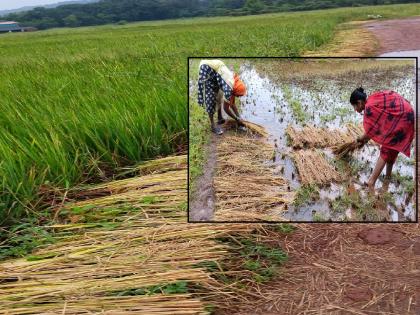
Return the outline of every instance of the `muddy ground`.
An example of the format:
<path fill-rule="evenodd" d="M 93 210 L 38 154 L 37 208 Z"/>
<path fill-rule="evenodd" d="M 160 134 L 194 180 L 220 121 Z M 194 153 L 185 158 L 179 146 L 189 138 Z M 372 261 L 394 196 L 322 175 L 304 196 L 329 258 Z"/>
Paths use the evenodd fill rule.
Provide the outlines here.
<path fill-rule="evenodd" d="M 198 177 L 196 184 L 197 190 L 192 196 L 190 202 L 188 216 L 189 214 L 189 222 L 211 221 L 213 218 L 215 198 L 214 182 L 213 180 L 216 168 L 217 140 L 217 136 L 212 134 L 209 142 L 206 148 L 206 161 L 203 167 L 203 174 Z"/>
<path fill-rule="evenodd" d="M 320 62 L 316 61 L 303 63 L 284 62 L 279 60 L 255 62 L 251 60 L 243 66 L 241 75 L 248 88 L 248 95 L 241 99 L 241 108 L 244 119 L 255 122 L 266 128 L 269 135 L 268 141 L 275 147 L 276 156 L 272 163 L 279 175 L 285 177 L 294 191 L 306 191 L 302 181 L 310 174 L 317 174 L 322 164 L 308 163 L 303 167 L 297 167 L 306 150 L 300 150 L 291 146 L 286 130 L 291 127 L 300 130 L 305 126 L 313 126 L 327 130 L 326 134 L 332 142 L 338 139 L 338 132 L 346 130 L 347 124 L 358 126 L 362 123 L 362 116 L 354 112 L 348 102 L 348 97 L 357 84 L 363 85 L 369 94 L 373 91 L 388 88 L 400 93 L 413 104 L 415 100 L 415 80 L 411 62 L 408 66 L 394 63 L 373 60 L 361 61 Z M 317 156 L 332 168 L 331 172 L 325 171 L 320 178 L 325 178 L 328 172 L 332 176 L 330 180 L 319 182 L 314 176 L 313 183 L 318 185 L 313 189 L 319 191 L 319 195 L 307 200 L 300 201 L 298 196 L 295 203 L 289 206 L 283 217 L 293 221 L 397 221 L 414 220 L 415 209 L 409 187 L 413 185 L 414 160 L 400 156 L 394 168 L 395 178 L 386 190 L 389 198 L 386 203 L 372 202 L 349 207 L 348 204 L 354 192 L 363 200 L 367 197 L 367 192 L 364 188 L 379 154 L 379 149 L 372 143 L 356 153 L 347 161 L 336 161 L 330 148 L 317 148 Z M 383 195 L 380 190 L 384 188 L 381 177 L 376 184 L 377 193 L 376 197 L 381 199 Z M 334 168 L 342 175 L 340 180 L 333 176 Z M 351 169 L 352 174 L 344 174 L 344 169 Z M 325 155 L 323 159 L 319 154 Z"/>

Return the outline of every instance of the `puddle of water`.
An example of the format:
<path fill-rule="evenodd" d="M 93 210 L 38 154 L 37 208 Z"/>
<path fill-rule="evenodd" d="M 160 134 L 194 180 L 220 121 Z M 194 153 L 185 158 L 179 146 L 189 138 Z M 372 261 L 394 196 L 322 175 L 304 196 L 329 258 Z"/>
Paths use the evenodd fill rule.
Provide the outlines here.
<path fill-rule="evenodd" d="M 378 57 L 402 57 L 400 58 L 409 57 L 417 57 L 418 59 L 419 64 L 420 62 L 420 50 L 410 50 L 408 51 L 398 51 L 388 52 L 381 55 Z M 418 72 L 419 78 L 420 80 L 420 72 Z M 420 85 L 419 83 L 418 88 L 420 91 Z"/>
<path fill-rule="evenodd" d="M 400 51 L 388 52 L 380 55 L 379 57 L 415 57 L 419 57 L 420 59 L 420 50 L 411 50 L 409 51 Z"/>
<path fill-rule="evenodd" d="M 296 191 L 300 186 L 297 172 L 293 162 L 288 155 L 292 150 L 287 144 L 286 129 L 289 124 L 298 128 L 304 125 L 295 118 L 290 104 L 294 100 L 301 104 L 305 117 L 304 123 L 340 130 L 345 123 L 361 123 L 363 119 L 362 115 L 355 113 L 348 102 L 348 96 L 355 86 L 343 86 L 343 82 L 321 81 L 317 82 L 316 87 L 304 87 L 290 84 L 279 86 L 271 82 L 269 78 L 260 76 L 255 69 L 248 65 L 242 68 L 241 77 L 247 86 L 248 93 L 246 97 L 241 98 L 241 109 L 243 119 L 251 121 L 265 127 L 269 135 L 269 140 L 276 149 L 276 159 L 271 162 L 277 173 L 288 180 L 291 188 Z M 312 221 L 318 216 L 324 219 L 343 220 L 346 213 L 333 213 L 330 208 L 330 203 L 342 195 L 345 188 L 341 185 L 332 184 L 328 187 L 321 188 L 319 200 L 300 207 L 290 206 L 285 216 L 288 219 L 299 221 Z M 352 179 L 355 183 L 355 187 L 360 191 L 362 186 L 368 179 L 379 155 L 379 148 L 374 146 L 367 146 L 354 155 L 354 159 L 363 166 L 357 177 Z M 406 206 L 407 195 L 401 186 L 391 183 L 388 190 L 393 196 L 398 209 L 404 209 L 404 216 L 414 220 L 415 208 L 411 200 Z M 387 89 L 391 89 L 402 95 L 414 105 L 415 96 L 412 78 L 403 78 L 392 80 L 391 86 L 387 86 Z M 414 168 L 411 160 L 401 154 L 397 162 L 394 166 L 393 174 L 398 173 L 402 176 L 413 178 Z M 402 215 L 393 208 L 388 207 L 393 221 L 403 220 Z M 365 84 L 366 90 L 371 91 L 378 90 L 379 88 Z M 330 149 L 323 149 L 327 156 L 333 157 Z M 378 178 L 376 189 L 382 187 L 382 180 Z"/>

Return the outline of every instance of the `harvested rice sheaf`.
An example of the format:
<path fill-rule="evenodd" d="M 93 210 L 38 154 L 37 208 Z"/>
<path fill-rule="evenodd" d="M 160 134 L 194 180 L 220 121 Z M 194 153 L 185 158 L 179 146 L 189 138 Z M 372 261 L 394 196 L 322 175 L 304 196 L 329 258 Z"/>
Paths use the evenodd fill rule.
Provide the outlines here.
<path fill-rule="evenodd" d="M 267 165 L 267 161 L 271 158 L 273 151 L 272 147 L 260 139 L 247 137 L 242 135 L 230 134 L 226 134 L 218 144 L 217 153 L 217 171 L 214 180 L 214 184 L 216 196 L 215 211 L 215 220 L 218 221 L 222 220 L 231 221 L 281 220 L 281 213 L 286 209 L 286 205 L 293 199 L 292 193 L 288 193 L 287 182 L 281 177 L 273 174 L 273 169 Z"/>
<path fill-rule="evenodd" d="M 311 148 L 320 148 L 331 147 L 343 144 L 349 142 L 353 141 L 359 136 L 363 135 L 363 127 L 352 124 L 347 124 L 345 130 L 346 131 L 338 130 L 331 130 L 327 128 L 314 127 L 312 126 L 307 126 L 301 129 L 297 129 L 289 125 L 286 132 L 290 140 L 291 145 L 294 149 Z"/>
<path fill-rule="evenodd" d="M 343 180 L 342 176 L 337 172 L 333 166 L 328 163 L 328 162 L 319 150 L 315 150 L 297 150 L 292 153 L 292 157 L 294 161 L 301 179 L 302 184 L 309 184 L 314 183 L 322 185 L 328 184 L 332 182 L 339 182 Z"/>
<path fill-rule="evenodd" d="M 249 136 L 256 135 L 264 138 L 268 136 L 268 134 L 265 129 L 261 126 L 257 124 L 247 121 L 242 120 L 244 121 L 242 121 L 246 128 L 246 132 L 245 135 Z M 228 130 L 237 128 L 238 126 L 235 120 L 227 120 L 223 127 Z"/>
<path fill-rule="evenodd" d="M 333 153 L 340 159 L 355 151 L 357 149 L 361 148 L 361 144 L 355 141 L 345 142 L 344 144 L 332 147 Z"/>

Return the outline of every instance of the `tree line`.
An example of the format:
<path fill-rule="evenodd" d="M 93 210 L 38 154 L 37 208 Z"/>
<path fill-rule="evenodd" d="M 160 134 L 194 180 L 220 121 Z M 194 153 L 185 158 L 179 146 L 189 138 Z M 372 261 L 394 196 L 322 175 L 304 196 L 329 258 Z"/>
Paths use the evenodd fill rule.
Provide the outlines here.
<path fill-rule="evenodd" d="M 18 21 L 21 25 L 35 27 L 39 29 L 46 29 L 56 27 L 74 27 L 107 24 L 111 23 L 124 24 L 128 22 L 194 17 L 203 16 L 243 15 L 290 11 L 311 10 L 355 6 L 389 4 L 417 2 L 417 0 L 320 0 L 187 0 L 103 0 L 98 2 L 86 4 L 74 4 L 64 5 L 54 8 L 48 8 L 38 7 L 26 12 L 11 13 L 2 19 Z"/>

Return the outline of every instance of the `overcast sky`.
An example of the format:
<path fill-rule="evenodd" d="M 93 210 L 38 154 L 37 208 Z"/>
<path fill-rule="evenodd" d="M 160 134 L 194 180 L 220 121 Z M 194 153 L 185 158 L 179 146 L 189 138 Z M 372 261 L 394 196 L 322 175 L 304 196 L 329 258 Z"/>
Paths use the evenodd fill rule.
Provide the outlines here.
<path fill-rule="evenodd" d="M 51 4 L 63 1 L 64 0 L 0 0 L 0 10 L 6 10 L 20 8 L 26 6 L 42 5 L 47 4 Z"/>

